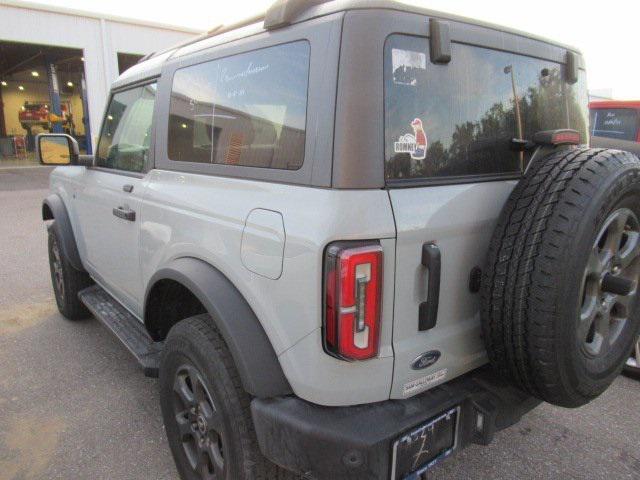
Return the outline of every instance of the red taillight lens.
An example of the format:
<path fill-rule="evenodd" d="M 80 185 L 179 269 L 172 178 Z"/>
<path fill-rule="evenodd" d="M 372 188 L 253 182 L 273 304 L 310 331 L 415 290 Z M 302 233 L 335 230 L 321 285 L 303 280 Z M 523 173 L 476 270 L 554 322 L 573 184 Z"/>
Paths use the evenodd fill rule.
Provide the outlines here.
<path fill-rule="evenodd" d="M 324 276 L 325 303 L 324 341 L 327 352 L 337 357 L 352 360 L 362 360 L 374 357 L 378 355 L 381 302 L 382 268 L 383 255 L 381 246 L 377 243 L 353 242 L 335 242 L 326 248 Z"/>

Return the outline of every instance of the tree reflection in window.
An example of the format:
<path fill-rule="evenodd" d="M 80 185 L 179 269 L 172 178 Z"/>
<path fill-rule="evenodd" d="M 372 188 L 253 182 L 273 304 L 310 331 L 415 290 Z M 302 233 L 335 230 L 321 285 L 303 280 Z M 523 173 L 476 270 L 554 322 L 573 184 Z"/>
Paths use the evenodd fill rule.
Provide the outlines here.
<path fill-rule="evenodd" d="M 536 131 L 564 128 L 572 128 L 583 134 L 583 142 L 587 140 L 587 102 L 583 71 L 578 83 L 569 86 L 563 79 L 563 66 L 557 63 L 483 48 L 457 44 L 452 44 L 452 62 L 447 65 L 428 64 L 411 79 L 406 79 L 408 70 L 404 65 L 401 72 L 392 72 L 391 51 L 401 49 L 416 52 L 428 52 L 428 41 L 423 38 L 398 35 L 391 35 L 385 48 L 385 137 L 386 175 L 388 179 L 441 177 L 476 176 L 516 173 L 521 170 L 520 154 L 511 149 L 511 139 L 520 137 L 520 131 L 525 139 L 531 139 Z M 421 119 L 428 139 L 427 153 L 425 159 L 413 159 L 409 153 L 394 151 L 394 142 L 408 131 L 409 123 L 415 118 Z M 526 163 L 528 154 L 521 159 Z"/>

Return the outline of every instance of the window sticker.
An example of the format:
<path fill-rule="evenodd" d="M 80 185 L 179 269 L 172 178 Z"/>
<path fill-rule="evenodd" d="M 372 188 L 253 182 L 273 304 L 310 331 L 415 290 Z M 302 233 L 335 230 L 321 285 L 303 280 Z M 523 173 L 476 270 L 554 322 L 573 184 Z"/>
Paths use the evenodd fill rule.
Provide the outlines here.
<path fill-rule="evenodd" d="M 395 84 L 414 86 L 418 84 L 418 75 L 422 71 L 426 70 L 426 54 L 421 52 L 398 49 L 392 49 L 392 61 L 393 79 Z"/>
<path fill-rule="evenodd" d="M 421 119 L 415 118 L 410 124 L 413 130 L 413 134 L 409 133 L 402 135 L 394 144 L 394 153 L 409 153 L 412 160 L 422 160 L 426 158 L 427 144 L 427 138 Z"/>
<path fill-rule="evenodd" d="M 444 381 L 447 376 L 447 370 L 446 368 L 407 383 L 403 387 L 403 397 L 416 394 Z"/>

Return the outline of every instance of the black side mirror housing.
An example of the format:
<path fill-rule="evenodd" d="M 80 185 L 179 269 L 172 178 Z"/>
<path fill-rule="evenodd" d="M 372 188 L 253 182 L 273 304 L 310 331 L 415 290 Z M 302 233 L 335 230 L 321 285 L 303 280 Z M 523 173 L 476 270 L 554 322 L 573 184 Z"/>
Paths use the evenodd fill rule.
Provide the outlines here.
<path fill-rule="evenodd" d="M 89 155 L 80 155 L 77 141 L 69 135 L 58 133 L 43 133 L 36 136 L 36 156 L 41 164 L 46 165 L 80 165 L 89 166 L 93 165 L 93 156 Z"/>

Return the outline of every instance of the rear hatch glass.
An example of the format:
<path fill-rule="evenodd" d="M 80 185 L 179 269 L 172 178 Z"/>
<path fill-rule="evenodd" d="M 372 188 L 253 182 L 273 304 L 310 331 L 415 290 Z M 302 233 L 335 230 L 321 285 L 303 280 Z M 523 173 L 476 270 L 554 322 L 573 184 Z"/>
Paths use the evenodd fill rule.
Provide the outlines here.
<path fill-rule="evenodd" d="M 564 81 L 564 66 L 554 62 L 470 45 L 451 43 L 452 63 L 445 65 L 432 64 L 429 59 L 429 44 L 426 38 L 398 34 L 388 37 L 385 47 L 385 72 L 393 72 L 385 77 L 385 173 L 388 181 L 403 179 L 447 179 L 472 176 L 492 176 L 518 173 L 527 160 L 509 147 L 513 138 L 531 139 L 536 131 L 564 128 L 571 128 L 581 132 L 583 144 L 587 142 L 587 98 L 584 72 L 580 71 L 579 81 L 571 85 Z"/>
<path fill-rule="evenodd" d="M 629 108 L 598 108 L 592 110 L 591 115 L 592 135 L 598 137 L 604 137 L 621 140 L 635 141 L 637 137 L 639 116 L 637 110 Z"/>

